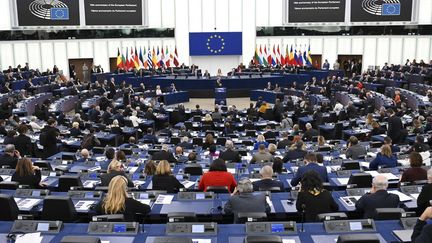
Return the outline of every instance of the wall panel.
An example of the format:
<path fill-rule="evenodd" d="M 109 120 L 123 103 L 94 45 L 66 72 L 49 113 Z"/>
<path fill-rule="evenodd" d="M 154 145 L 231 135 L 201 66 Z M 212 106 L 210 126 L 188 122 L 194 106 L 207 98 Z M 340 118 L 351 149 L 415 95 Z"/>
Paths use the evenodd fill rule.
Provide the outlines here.
<path fill-rule="evenodd" d="M 108 51 L 108 46 L 107 41 L 101 40 L 103 41 L 94 41 L 94 64 L 97 65 L 101 65 L 104 70 L 109 71 L 110 69 L 109 57 L 110 58 Z M 112 57 L 116 57 L 118 55 L 116 55 Z"/>
<path fill-rule="evenodd" d="M 229 0 L 229 26 L 229 31 L 242 31 L 242 1 L 246 1 L 244 0 Z"/>
<path fill-rule="evenodd" d="M 204 32 L 208 32 L 215 31 L 216 24 L 215 19 L 216 10 L 215 6 L 217 1 L 215 0 L 202 0 L 202 24 L 203 22 L 202 31 Z"/>
<path fill-rule="evenodd" d="M 176 0 L 161 0 L 162 10 L 162 23 L 161 27 L 166 28 L 174 28 L 175 26 L 175 7 L 174 1 Z"/>
<path fill-rule="evenodd" d="M 93 42 L 91 41 L 79 41 L 80 54 L 80 58 L 89 58 L 93 57 Z"/>
<path fill-rule="evenodd" d="M 337 38 L 333 38 L 329 37 L 328 38 L 324 38 L 323 48 L 322 59 L 322 63 L 324 63 L 324 60 L 327 59 L 329 63 L 333 63 L 337 58 Z"/>
<path fill-rule="evenodd" d="M 422 37 L 417 39 L 417 50 L 416 59 L 419 61 L 423 59 L 426 63 L 430 56 L 430 51 L 431 41 L 430 43 L 431 38 L 429 37 Z"/>
<path fill-rule="evenodd" d="M 54 59 L 54 51 L 53 44 L 54 43 L 45 41 L 41 43 L 41 48 L 43 51 L 42 66 L 42 70 L 50 69 L 51 71 L 55 64 Z"/>
<path fill-rule="evenodd" d="M 37 68 L 41 69 L 42 65 L 41 61 L 42 57 L 41 56 L 40 43 L 38 42 L 30 42 L 32 43 L 27 43 L 28 53 L 28 62 L 30 67 L 33 68 Z"/>
<path fill-rule="evenodd" d="M 389 55 L 390 49 L 389 45 L 390 43 L 390 39 L 388 38 L 378 38 L 377 41 L 377 45 L 376 50 L 377 54 L 376 59 L 376 65 L 378 66 L 382 66 L 387 62 L 388 64 L 389 60 Z"/>
<path fill-rule="evenodd" d="M 189 25 L 189 31 L 192 32 L 201 32 L 202 30 L 202 26 L 203 22 L 202 17 L 202 10 L 201 12 L 202 6 L 202 1 L 200 0 L 190 0 L 188 1 L 189 13 L 188 17 L 189 19 L 188 23 Z"/>
<path fill-rule="evenodd" d="M 28 60 L 27 55 L 27 47 L 26 43 L 22 42 L 18 42 L 20 43 L 16 43 L 13 45 L 14 51 L 14 58 L 15 66 L 21 64 L 23 67 Z"/>
<path fill-rule="evenodd" d="M 367 37 L 369 38 L 365 38 L 365 42 L 364 45 L 368 48 L 364 48 L 363 61 L 363 69 L 366 69 L 370 66 L 375 66 L 376 64 L 376 52 L 377 46 L 376 48 L 377 42 L 377 38 L 373 38 Z"/>
<path fill-rule="evenodd" d="M 363 45 L 364 39 L 361 37 L 351 37 L 351 54 L 356 55 L 362 55 L 363 53 L 363 49 L 364 49 Z"/>
<path fill-rule="evenodd" d="M 351 38 L 347 37 L 339 37 L 338 40 L 338 54 L 342 54 L 349 55 L 351 54 Z"/>
<path fill-rule="evenodd" d="M 13 45 L 10 43 L 0 43 L 0 54 L 1 66 L 2 70 L 6 69 L 10 66 L 15 66 L 14 59 L 13 49 Z"/>
<path fill-rule="evenodd" d="M 397 37 L 392 37 L 390 40 L 390 58 L 389 62 L 395 64 L 400 63 L 398 64 L 402 63 L 403 59 L 402 55 L 403 49 L 403 38 Z"/>
<path fill-rule="evenodd" d="M 229 15 L 229 0 L 217 0 L 216 3 L 216 15 L 215 13 L 216 19 L 216 23 L 217 31 L 228 31 L 229 29 L 229 20 L 230 22 Z"/>
<path fill-rule="evenodd" d="M 282 0 L 269 0 L 270 5 L 269 8 L 269 25 L 272 26 L 282 26 L 282 17 L 283 13 L 282 4 Z"/>
<path fill-rule="evenodd" d="M 255 0 L 256 8 L 256 26 L 262 27 L 267 26 L 269 26 L 269 1 L 271 0 Z M 246 3 L 252 4 L 254 2 L 251 0 L 242 0 L 244 1 L 244 5 Z"/>
<path fill-rule="evenodd" d="M 62 70 L 64 75 L 69 75 L 69 67 L 66 50 L 66 43 L 64 42 L 54 42 L 54 62 L 60 70 Z"/>
<path fill-rule="evenodd" d="M 149 7 L 148 15 L 149 15 L 148 19 L 149 23 L 149 27 L 154 28 L 160 28 L 162 24 L 161 17 L 166 15 L 162 15 L 161 10 L 162 10 L 161 5 L 161 0 L 148 0 L 148 9 Z"/>
<path fill-rule="evenodd" d="M 410 59 L 411 60 L 415 58 L 416 52 L 416 45 L 417 43 L 416 38 L 412 37 L 404 37 L 403 40 L 403 61 L 405 62 L 406 59 Z"/>

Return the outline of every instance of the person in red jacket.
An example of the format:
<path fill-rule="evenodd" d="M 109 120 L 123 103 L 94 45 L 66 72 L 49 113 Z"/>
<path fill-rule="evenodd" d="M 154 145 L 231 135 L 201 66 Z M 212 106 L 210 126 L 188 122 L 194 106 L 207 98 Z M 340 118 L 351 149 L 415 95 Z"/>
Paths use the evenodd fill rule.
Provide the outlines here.
<path fill-rule="evenodd" d="M 210 186 L 227 186 L 230 192 L 233 192 L 235 188 L 237 185 L 237 183 L 233 175 L 229 172 L 227 172 L 227 170 L 225 162 L 221 159 L 215 159 L 211 164 L 208 172 L 204 174 L 203 175 L 200 180 L 199 185 L 199 190 L 204 191 L 206 191 L 207 187 Z"/>

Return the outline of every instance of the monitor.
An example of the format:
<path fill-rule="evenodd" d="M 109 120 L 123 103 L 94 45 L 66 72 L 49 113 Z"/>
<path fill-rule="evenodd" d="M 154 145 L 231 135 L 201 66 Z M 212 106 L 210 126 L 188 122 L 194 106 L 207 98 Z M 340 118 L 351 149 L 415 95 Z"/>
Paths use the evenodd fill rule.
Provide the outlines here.
<path fill-rule="evenodd" d="M 271 224 L 271 232 L 273 233 L 277 233 L 284 232 L 284 225 L 282 224 Z"/>
<path fill-rule="evenodd" d="M 37 197 L 41 196 L 41 191 L 37 190 L 33 190 L 35 191 L 32 191 L 32 196 Z"/>
<path fill-rule="evenodd" d="M 194 199 L 200 200 L 205 199 L 205 193 L 196 193 L 196 198 Z"/>
<path fill-rule="evenodd" d="M 192 225 L 192 233 L 204 233 L 205 229 L 204 225 Z"/>
<path fill-rule="evenodd" d="M 118 233 L 124 233 L 128 230 L 127 229 L 125 224 L 114 224 L 113 228 L 113 232 Z"/>
<path fill-rule="evenodd" d="M 360 222 L 349 222 L 349 226 L 351 231 L 359 231 L 363 229 L 362 223 Z"/>
<path fill-rule="evenodd" d="M 37 230 L 35 231 L 41 232 L 45 232 L 49 231 L 49 223 L 38 223 L 37 228 Z"/>

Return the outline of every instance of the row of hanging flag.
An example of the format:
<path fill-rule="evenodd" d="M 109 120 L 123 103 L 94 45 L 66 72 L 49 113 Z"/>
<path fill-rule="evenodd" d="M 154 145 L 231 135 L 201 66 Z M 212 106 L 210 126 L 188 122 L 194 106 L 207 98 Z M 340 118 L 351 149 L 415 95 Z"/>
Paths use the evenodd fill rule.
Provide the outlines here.
<path fill-rule="evenodd" d="M 304 66 L 312 66 L 312 61 L 310 44 L 307 49 L 305 44 L 302 52 L 302 45 L 293 47 L 293 44 L 289 49 L 289 45 L 286 45 L 284 49 L 282 45 L 281 50 L 279 45 L 273 45 L 272 50 L 270 47 L 272 46 L 262 45 L 256 45 L 254 58 L 253 59 L 255 65 L 259 65 L 268 67 L 273 66 L 283 66 L 287 65 Z"/>
<path fill-rule="evenodd" d="M 128 70 L 134 69 L 155 69 L 165 67 L 163 68 L 178 67 L 179 65 L 177 47 L 174 48 L 174 51 L 170 51 L 167 45 L 166 48 L 157 46 L 156 48 L 154 47 L 146 49 L 146 48 L 139 47 L 139 52 L 137 47 L 131 47 L 130 50 L 127 46 L 125 53 L 122 53 L 118 47 L 117 64 L 117 68 L 120 68 Z"/>

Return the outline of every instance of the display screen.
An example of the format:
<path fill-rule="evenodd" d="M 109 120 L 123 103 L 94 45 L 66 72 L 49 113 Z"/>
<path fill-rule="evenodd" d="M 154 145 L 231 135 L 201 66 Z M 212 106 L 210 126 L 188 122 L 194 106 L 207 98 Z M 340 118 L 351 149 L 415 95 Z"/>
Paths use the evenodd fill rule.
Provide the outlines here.
<path fill-rule="evenodd" d="M 299 0 L 289 0 L 289 23 L 315 22 L 345 22 L 345 0 L 331 1 L 321 1 Z"/>
<path fill-rule="evenodd" d="M 350 226 L 350 230 L 354 231 L 358 231 L 363 229 L 362 224 L 361 222 L 350 222 L 349 225 Z"/>
<path fill-rule="evenodd" d="M 69 26 L 80 25 L 79 5 L 79 1 L 75 0 L 16 0 L 16 10 L 18 18 L 18 26 Z"/>
<path fill-rule="evenodd" d="M 32 196 L 37 197 L 41 196 L 41 191 L 35 190 L 36 191 L 32 191 Z"/>
<path fill-rule="evenodd" d="M 204 233 L 205 229 L 204 225 L 192 225 L 192 233 Z"/>
<path fill-rule="evenodd" d="M 143 15 L 142 0 L 85 0 L 85 11 L 86 25 L 143 25 Z"/>
<path fill-rule="evenodd" d="M 284 225 L 282 224 L 271 224 L 271 232 L 274 233 L 283 232 L 284 230 Z"/>
<path fill-rule="evenodd" d="M 93 192 L 86 192 L 85 194 L 85 198 L 93 198 L 94 196 Z"/>
<path fill-rule="evenodd" d="M 183 180 L 183 175 L 176 175 L 176 179 L 179 180 Z"/>
<path fill-rule="evenodd" d="M 140 199 L 148 199 L 149 197 L 148 193 L 140 193 Z"/>
<path fill-rule="evenodd" d="M 113 232 L 118 233 L 123 233 L 127 231 L 126 225 L 124 224 L 114 224 L 113 231 Z"/>
<path fill-rule="evenodd" d="M 356 0 L 351 2 L 351 22 L 366 22 L 371 21 L 375 22 L 398 21 L 411 21 L 412 13 L 412 9 L 413 5 L 412 0 L 379 0 L 381 1 L 373 0 Z"/>
<path fill-rule="evenodd" d="M 49 223 L 38 223 L 37 227 L 37 231 L 40 232 L 45 232 L 49 231 Z"/>
<path fill-rule="evenodd" d="M 196 199 L 199 200 L 205 199 L 205 194 L 203 193 L 197 193 L 196 195 Z"/>

